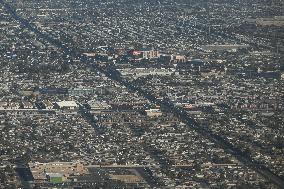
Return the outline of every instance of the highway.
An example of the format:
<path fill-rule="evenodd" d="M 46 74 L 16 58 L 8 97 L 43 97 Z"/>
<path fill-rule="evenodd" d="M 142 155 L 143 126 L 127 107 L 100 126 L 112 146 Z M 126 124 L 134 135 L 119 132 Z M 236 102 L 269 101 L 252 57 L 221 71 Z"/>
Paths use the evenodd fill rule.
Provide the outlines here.
<path fill-rule="evenodd" d="M 284 180 L 264 166 L 256 164 L 247 154 L 245 154 L 239 149 L 222 137 L 211 131 L 210 129 L 202 127 L 192 118 L 188 115 L 184 109 L 175 107 L 173 104 L 165 100 L 158 99 L 153 95 L 149 92 L 144 90 L 140 87 L 133 84 L 127 80 L 122 78 L 119 73 L 115 68 L 110 66 L 106 67 L 101 67 L 97 64 L 90 60 L 82 54 L 78 54 L 71 48 L 66 46 L 59 41 L 40 31 L 27 20 L 22 17 L 16 13 L 15 9 L 9 4 L 3 0 L 0 0 L 0 2 L 9 14 L 17 21 L 23 26 L 25 27 L 42 39 L 62 50 L 65 54 L 75 58 L 80 57 L 83 62 L 89 65 L 93 68 L 104 74 L 111 79 L 119 83 L 124 86 L 129 90 L 134 92 L 135 91 L 150 101 L 156 104 L 161 106 L 164 110 L 168 111 L 176 115 L 182 122 L 186 123 L 189 127 L 197 132 L 201 135 L 208 139 L 217 144 L 227 152 L 231 154 L 242 163 L 246 166 L 249 167 L 262 175 L 271 182 L 278 186 L 281 189 L 284 185 Z"/>

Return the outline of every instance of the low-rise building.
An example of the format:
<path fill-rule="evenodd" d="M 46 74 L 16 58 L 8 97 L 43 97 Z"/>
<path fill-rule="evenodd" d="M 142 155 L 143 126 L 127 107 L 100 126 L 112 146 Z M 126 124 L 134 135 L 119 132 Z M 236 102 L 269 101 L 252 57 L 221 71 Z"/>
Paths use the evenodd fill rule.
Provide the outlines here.
<path fill-rule="evenodd" d="M 60 109 L 64 109 L 73 110 L 79 108 L 79 105 L 74 101 L 63 101 L 59 102 L 56 102 L 56 105 L 55 106 Z"/>

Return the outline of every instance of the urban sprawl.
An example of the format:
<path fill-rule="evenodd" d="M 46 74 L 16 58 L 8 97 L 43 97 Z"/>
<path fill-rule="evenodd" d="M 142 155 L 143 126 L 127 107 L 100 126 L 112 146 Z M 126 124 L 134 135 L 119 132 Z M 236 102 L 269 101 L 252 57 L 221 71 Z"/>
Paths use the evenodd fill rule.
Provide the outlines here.
<path fill-rule="evenodd" d="M 222 188 L 275 189 L 284 187 L 284 123 L 283 119 L 284 43 L 284 2 L 279 0 L 146 0 L 22 0 L 0 0 L 0 189 L 25 188 L 162 188 Z"/>

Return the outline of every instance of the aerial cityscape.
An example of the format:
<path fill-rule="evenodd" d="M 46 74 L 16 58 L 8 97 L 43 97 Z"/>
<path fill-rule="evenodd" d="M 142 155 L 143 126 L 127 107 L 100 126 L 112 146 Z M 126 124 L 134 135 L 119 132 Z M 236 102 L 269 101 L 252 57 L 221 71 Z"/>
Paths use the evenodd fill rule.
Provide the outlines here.
<path fill-rule="evenodd" d="M 139 189 L 149 188 L 164 189 L 183 189 L 187 188 L 208 189 L 284 189 L 284 16 L 284 1 L 280 0 L 79 0 L 0 0 L 0 189 L 79 189 L 112 188 Z"/>

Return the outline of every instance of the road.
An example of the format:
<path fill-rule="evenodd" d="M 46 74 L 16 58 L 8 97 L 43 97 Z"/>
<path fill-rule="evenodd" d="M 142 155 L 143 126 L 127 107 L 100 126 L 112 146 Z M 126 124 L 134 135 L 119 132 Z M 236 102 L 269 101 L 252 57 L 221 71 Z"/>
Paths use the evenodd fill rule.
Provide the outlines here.
<path fill-rule="evenodd" d="M 9 4 L 3 0 L 0 0 L 0 2 L 9 14 L 17 21 L 23 26 L 33 32 L 41 38 L 52 44 L 58 48 L 62 49 L 64 53 L 73 57 L 81 57 L 82 62 L 87 64 L 104 74 L 111 79 L 119 83 L 124 86 L 129 90 L 138 92 L 142 96 L 143 96 L 150 101 L 162 107 L 168 111 L 176 115 L 182 122 L 186 123 L 189 127 L 197 132 L 206 138 L 217 144 L 227 152 L 231 154 L 242 163 L 248 167 L 254 170 L 276 185 L 281 189 L 284 185 L 284 180 L 277 175 L 270 171 L 269 169 L 262 165 L 255 166 L 256 163 L 246 154 L 245 155 L 242 151 L 220 136 L 214 133 L 210 129 L 202 127 L 192 118 L 188 115 L 184 109 L 175 107 L 173 104 L 168 101 L 158 99 L 153 95 L 149 92 L 144 90 L 140 87 L 133 84 L 127 80 L 122 78 L 119 73 L 115 68 L 110 66 L 102 68 L 97 64 L 92 61 L 89 61 L 86 56 L 82 54 L 78 54 L 71 48 L 67 47 L 56 39 L 54 39 L 47 34 L 40 31 L 28 21 L 16 13 L 15 9 Z"/>

